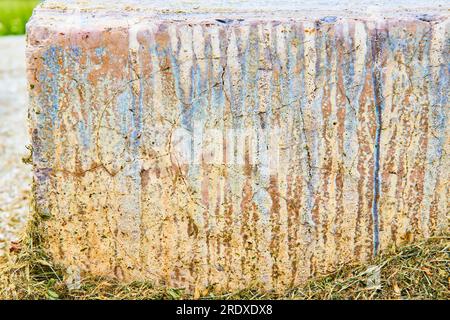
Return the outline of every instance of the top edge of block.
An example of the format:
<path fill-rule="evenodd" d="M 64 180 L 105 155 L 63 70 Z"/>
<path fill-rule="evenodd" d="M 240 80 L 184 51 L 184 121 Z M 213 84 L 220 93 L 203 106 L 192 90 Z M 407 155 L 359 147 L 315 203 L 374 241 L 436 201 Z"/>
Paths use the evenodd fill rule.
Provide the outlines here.
<path fill-rule="evenodd" d="M 289 0 L 166 0 L 117 0 L 113 1 L 95 0 L 46 0 L 34 11 L 38 12 L 68 13 L 73 12 L 86 13 L 105 12 L 110 13 L 133 14 L 141 12 L 160 14 L 176 14 L 180 15 L 187 14 L 210 13 L 255 13 L 262 12 L 271 13 L 288 12 L 307 15 L 316 12 L 338 12 L 344 15 L 355 14 L 363 16 L 375 13 L 388 14 L 398 14 L 411 12 L 420 13 L 447 13 L 450 9 L 450 3 L 445 0 L 398 0 L 394 1 L 384 0 L 375 1 L 371 0 L 311 0 L 307 1 Z"/>
<path fill-rule="evenodd" d="M 95 0 L 46 0 L 34 10 L 33 16 L 28 23 L 28 27 L 47 25 L 50 28 L 59 28 L 66 29 L 76 26 L 89 27 L 93 26 L 100 27 L 104 26 L 114 27 L 131 25 L 151 20 L 170 20 L 194 22 L 198 20 L 221 19 L 226 22 L 241 18 L 246 19 L 268 19 L 275 20 L 280 19 L 319 20 L 325 23 L 334 22 L 341 18 L 349 18 L 366 20 L 395 19 L 416 19 L 428 22 L 448 20 L 450 9 L 450 3 L 445 0 L 399 0 L 395 1 L 379 0 L 376 3 L 372 0 L 312 0 L 308 1 L 284 0 L 211 0 L 206 1 L 196 0 L 117 0 L 113 1 Z"/>

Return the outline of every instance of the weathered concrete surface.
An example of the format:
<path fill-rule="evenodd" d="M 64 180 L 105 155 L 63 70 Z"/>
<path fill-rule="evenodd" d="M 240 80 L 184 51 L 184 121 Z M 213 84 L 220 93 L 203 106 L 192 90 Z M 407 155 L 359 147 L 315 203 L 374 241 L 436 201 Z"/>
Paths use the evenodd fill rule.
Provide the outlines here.
<path fill-rule="evenodd" d="M 368 10 L 364 5 L 345 7 L 335 0 L 332 7 L 317 7 L 315 2 L 298 8 L 293 1 L 240 2 L 230 1 L 227 8 L 213 0 L 206 8 L 190 1 L 118 1 L 107 9 L 98 1 L 47 1 L 35 14 L 28 26 L 28 75 L 31 101 L 30 113 L 37 209 L 43 218 L 41 225 L 44 245 L 58 263 L 93 274 L 115 276 L 123 280 L 144 279 L 168 286 L 195 288 L 214 284 L 219 289 L 235 289 L 257 284 L 267 288 L 282 289 L 347 262 L 365 260 L 379 250 L 439 232 L 448 227 L 449 171 L 448 117 L 449 45 L 448 5 L 441 1 L 421 2 L 402 2 L 395 8 L 386 3 Z"/>
<path fill-rule="evenodd" d="M 21 162 L 21 158 L 27 155 L 28 151 L 25 147 L 30 143 L 27 131 L 27 98 L 25 62 L 25 37 L 21 36 L 7 37 L 0 37 L 0 257 L 4 255 L 9 247 L 11 241 L 17 241 L 27 219 L 31 179 L 30 167 Z"/>

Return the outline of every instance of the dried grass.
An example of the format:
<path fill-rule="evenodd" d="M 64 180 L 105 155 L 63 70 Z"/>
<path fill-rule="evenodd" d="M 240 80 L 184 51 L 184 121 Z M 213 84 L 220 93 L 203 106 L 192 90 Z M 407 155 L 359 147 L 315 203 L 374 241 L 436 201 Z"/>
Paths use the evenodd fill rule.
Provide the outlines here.
<path fill-rule="evenodd" d="M 38 218 L 30 221 L 26 237 L 20 244 L 21 248 L 15 248 L 17 252 L 10 255 L 6 261 L 0 262 L 0 299 L 190 299 L 194 298 L 209 299 L 243 299 L 247 300 L 264 299 L 450 299 L 450 269 L 449 234 L 433 237 L 427 240 L 400 248 L 393 252 L 382 254 L 368 264 L 360 265 L 346 266 L 328 275 L 313 279 L 301 287 L 292 289 L 282 294 L 249 289 L 220 295 L 216 295 L 208 290 L 192 295 L 186 294 L 182 289 L 170 288 L 172 289 L 156 288 L 147 282 L 135 282 L 128 284 L 122 284 L 111 279 L 99 278 L 84 278 L 78 290 L 68 290 L 62 270 L 55 266 L 39 246 L 40 238 L 37 229 Z"/>
<path fill-rule="evenodd" d="M 147 282 L 135 282 L 124 284 L 114 280 L 96 277 L 84 278 L 76 290 L 69 290 L 63 270 L 55 265 L 42 249 L 39 228 L 40 220 L 46 218 L 39 216 L 33 198 L 30 205 L 33 212 L 22 241 L 12 245 L 11 252 L 0 264 L 0 299 L 173 299 L 242 299 L 246 300 L 267 299 L 441 299 L 446 300 L 450 299 L 450 233 L 444 234 L 385 252 L 366 264 L 346 265 L 327 275 L 312 279 L 302 286 L 287 291 L 281 294 L 272 292 L 263 292 L 257 289 L 250 289 L 218 295 L 213 288 L 191 294 L 184 293 L 184 289 L 156 287 Z"/>

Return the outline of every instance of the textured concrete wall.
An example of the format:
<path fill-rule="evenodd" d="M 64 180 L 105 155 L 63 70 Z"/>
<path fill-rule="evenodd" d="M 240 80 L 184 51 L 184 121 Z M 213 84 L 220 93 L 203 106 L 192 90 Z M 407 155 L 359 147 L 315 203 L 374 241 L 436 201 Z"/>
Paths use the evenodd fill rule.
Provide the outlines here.
<path fill-rule="evenodd" d="M 256 283 L 266 288 L 282 289 L 349 261 L 364 261 L 380 250 L 438 232 L 448 228 L 449 170 L 448 144 L 449 38 L 448 10 L 431 3 L 407 12 L 399 8 L 383 7 L 366 12 L 365 7 L 349 8 L 297 7 L 294 1 L 264 2 L 266 9 L 255 12 L 250 5 L 232 3 L 226 8 L 213 1 L 210 9 L 183 1 L 148 2 L 118 1 L 116 7 L 105 8 L 93 0 L 81 7 L 76 1 L 50 1 L 37 11 L 28 26 L 28 70 L 31 100 L 30 111 L 36 203 L 45 247 L 58 263 L 93 274 L 115 276 L 123 280 L 144 279 L 168 286 L 199 287 L 215 284 L 218 289 L 237 289 Z"/>

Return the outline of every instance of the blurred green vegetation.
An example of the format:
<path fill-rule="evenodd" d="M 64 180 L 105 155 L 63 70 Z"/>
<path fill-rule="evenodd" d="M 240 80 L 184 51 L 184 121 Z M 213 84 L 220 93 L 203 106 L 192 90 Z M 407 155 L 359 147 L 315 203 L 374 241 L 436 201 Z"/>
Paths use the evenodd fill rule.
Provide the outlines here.
<path fill-rule="evenodd" d="M 32 14 L 34 7 L 41 1 L 37 0 L 0 0 L 0 36 L 5 35 L 17 35 L 25 33 L 25 25 Z"/>

